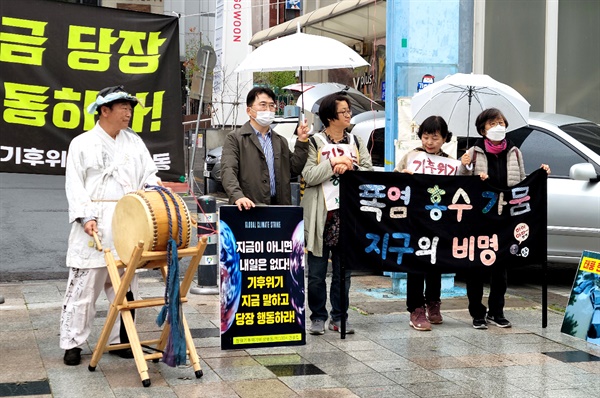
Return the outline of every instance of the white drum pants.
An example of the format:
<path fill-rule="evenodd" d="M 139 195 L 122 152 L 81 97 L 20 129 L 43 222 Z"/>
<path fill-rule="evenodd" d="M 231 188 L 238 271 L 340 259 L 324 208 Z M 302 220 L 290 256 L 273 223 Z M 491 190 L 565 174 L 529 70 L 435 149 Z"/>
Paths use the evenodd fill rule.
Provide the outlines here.
<path fill-rule="evenodd" d="M 60 325 L 60 348 L 66 350 L 82 346 L 89 337 L 96 313 L 96 302 L 103 289 L 110 304 L 114 301 L 115 293 L 106 267 L 85 269 L 70 268 L 69 277 L 61 314 Z M 120 334 L 121 316 L 118 316 L 109 338 L 109 344 L 116 344 L 121 343 Z M 131 290 L 133 297 L 138 298 L 138 278 L 135 274 L 131 284 Z"/>

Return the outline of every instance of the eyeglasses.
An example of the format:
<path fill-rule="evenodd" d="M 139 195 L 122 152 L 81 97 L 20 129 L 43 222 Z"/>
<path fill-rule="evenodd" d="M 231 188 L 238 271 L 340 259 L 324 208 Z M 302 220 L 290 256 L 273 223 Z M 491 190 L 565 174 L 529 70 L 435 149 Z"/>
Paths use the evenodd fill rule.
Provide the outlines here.
<path fill-rule="evenodd" d="M 265 102 L 259 102 L 261 103 L 253 104 L 253 106 L 255 106 L 260 110 L 265 110 L 270 109 L 268 110 L 274 111 L 277 109 L 277 105 L 274 103 L 273 102 L 269 103 Z"/>
<path fill-rule="evenodd" d="M 346 116 L 352 116 L 352 110 L 350 109 L 347 110 L 338 112 L 337 113 L 339 116 L 340 114 Z"/>
<path fill-rule="evenodd" d="M 502 120 L 497 120 L 493 121 L 489 121 L 486 123 L 490 125 L 490 127 L 496 127 L 497 125 L 504 126 L 505 126 L 505 122 Z"/>

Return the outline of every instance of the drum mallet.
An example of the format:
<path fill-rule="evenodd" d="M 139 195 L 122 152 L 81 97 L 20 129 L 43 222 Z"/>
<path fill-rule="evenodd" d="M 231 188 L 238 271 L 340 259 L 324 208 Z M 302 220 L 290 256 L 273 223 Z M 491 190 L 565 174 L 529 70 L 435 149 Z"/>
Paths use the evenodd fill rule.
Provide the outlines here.
<path fill-rule="evenodd" d="M 92 231 L 94 240 L 95 241 L 96 247 L 98 251 L 102 251 L 103 250 L 102 247 L 101 242 L 96 232 L 94 231 Z"/>

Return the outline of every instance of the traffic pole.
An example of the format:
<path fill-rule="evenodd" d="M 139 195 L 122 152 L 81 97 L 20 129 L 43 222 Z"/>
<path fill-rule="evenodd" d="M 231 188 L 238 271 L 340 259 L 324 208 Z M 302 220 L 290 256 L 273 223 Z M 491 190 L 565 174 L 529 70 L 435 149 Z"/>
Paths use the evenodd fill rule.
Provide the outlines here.
<path fill-rule="evenodd" d="M 190 288 L 190 293 L 207 295 L 212 294 L 219 294 L 218 283 L 218 264 L 219 260 L 218 251 L 217 211 L 217 209 L 215 197 L 208 195 L 204 195 L 198 198 L 198 209 L 197 213 L 198 219 L 197 228 L 198 240 L 205 236 L 207 237 L 207 245 L 200 262 L 198 270 L 198 287 Z"/>

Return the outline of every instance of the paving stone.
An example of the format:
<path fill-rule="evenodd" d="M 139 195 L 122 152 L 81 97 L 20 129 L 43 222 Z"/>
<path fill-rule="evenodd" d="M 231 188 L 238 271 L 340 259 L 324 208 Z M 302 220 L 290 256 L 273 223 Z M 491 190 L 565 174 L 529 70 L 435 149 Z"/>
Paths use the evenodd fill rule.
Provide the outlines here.
<path fill-rule="evenodd" d="M 98 312 L 88 342 L 83 346 L 81 366 L 69 367 L 63 364 L 64 351 L 59 346 L 59 319 L 66 280 L 0 284 L 6 303 L 0 306 L 0 369 L 0 383 L 30 383 L 47 381 L 52 393 L 40 396 L 56 398 L 89 396 L 94 398 L 113 397 L 209 397 L 213 398 L 326 397 L 408 397 L 464 398 L 499 397 L 530 398 L 534 397 L 589 398 L 600 390 L 600 362 L 592 359 L 600 356 L 600 347 L 560 333 L 563 314 L 549 312 L 548 328 L 541 328 L 541 312 L 539 304 L 510 295 L 506 314 L 513 324 L 511 329 L 492 327 L 485 331 L 473 330 L 464 298 L 443 300 L 444 323 L 425 333 L 410 329 L 404 301 L 393 298 L 375 298 L 363 292 L 370 288 L 392 283 L 388 278 L 370 275 L 353 277 L 350 320 L 357 332 L 341 340 L 340 334 L 328 331 L 322 336 L 306 335 L 306 345 L 230 350 L 220 350 L 219 296 L 188 295 L 189 302 L 182 306 L 189 325 L 195 332 L 194 342 L 201 360 L 203 376 L 197 379 L 191 366 L 171 368 L 163 363 L 147 362 L 152 386 L 143 388 L 134 361 L 104 354 L 94 373 L 88 370 L 92 352 L 103 327 L 110 304 L 102 294 L 97 306 Z M 158 338 L 161 329 L 155 322 L 159 308 L 138 310 L 136 325 L 141 340 Z M 158 274 L 146 273 L 140 277 L 141 294 L 160 298 L 164 293 L 164 286 Z"/>

